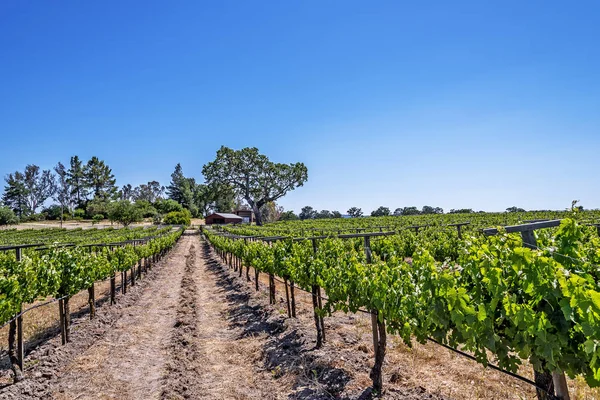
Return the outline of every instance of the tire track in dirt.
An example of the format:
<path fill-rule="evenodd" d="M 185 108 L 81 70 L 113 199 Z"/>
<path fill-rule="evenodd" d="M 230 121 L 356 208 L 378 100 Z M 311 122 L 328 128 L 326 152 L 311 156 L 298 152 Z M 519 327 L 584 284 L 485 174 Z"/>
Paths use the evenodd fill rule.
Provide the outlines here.
<path fill-rule="evenodd" d="M 267 335 L 244 337 L 243 329 L 232 324 L 231 309 L 231 289 L 218 284 L 214 271 L 206 258 L 206 244 L 198 241 L 192 248 L 196 254 L 190 255 L 183 280 L 178 315 L 178 325 L 173 334 L 169 372 L 165 377 L 165 388 L 162 399 L 281 399 L 288 398 L 289 388 L 276 380 L 273 375 L 262 367 L 262 353 Z M 193 296 L 195 304 L 191 305 L 190 300 Z"/>
<path fill-rule="evenodd" d="M 55 399 L 155 399 L 160 397 L 162 380 L 169 357 L 169 342 L 171 338 L 171 330 L 174 325 L 182 278 L 186 264 L 185 255 L 189 253 L 195 237 L 184 235 L 169 256 L 168 265 L 146 289 L 137 302 L 129 307 L 121 319 L 95 344 L 82 354 L 73 359 L 69 366 L 62 371 L 58 387 L 54 394 Z"/>
<path fill-rule="evenodd" d="M 171 358 L 167 367 L 161 398 L 168 399 L 188 398 L 195 387 L 195 381 L 199 374 L 200 354 L 198 350 L 197 341 L 198 334 L 196 322 L 198 318 L 197 301 L 196 303 L 197 289 L 195 276 L 196 266 L 196 245 L 192 244 L 186 257 L 184 274 L 181 284 L 181 289 L 177 317 L 172 334 L 172 343 L 169 348 Z"/>

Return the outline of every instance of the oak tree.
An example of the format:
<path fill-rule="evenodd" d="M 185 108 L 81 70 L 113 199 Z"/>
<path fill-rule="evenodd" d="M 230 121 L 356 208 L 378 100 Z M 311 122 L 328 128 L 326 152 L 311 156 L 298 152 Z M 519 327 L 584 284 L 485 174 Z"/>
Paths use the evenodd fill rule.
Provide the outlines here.
<path fill-rule="evenodd" d="M 254 211 L 257 225 L 262 225 L 263 221 L 260 209 L 266 204 L 282 197 L 288 192 L 304 184 L 307 179 L 307 167 L 302 163 L 285 164 L 272 162 L 255 147 L 236 150 L 223 146 L 217 152 L 216 159 L 204 165 L 202 172 L 208 185 L 226 185 L 232 188 L 236 194 L 243 198 Z"/>

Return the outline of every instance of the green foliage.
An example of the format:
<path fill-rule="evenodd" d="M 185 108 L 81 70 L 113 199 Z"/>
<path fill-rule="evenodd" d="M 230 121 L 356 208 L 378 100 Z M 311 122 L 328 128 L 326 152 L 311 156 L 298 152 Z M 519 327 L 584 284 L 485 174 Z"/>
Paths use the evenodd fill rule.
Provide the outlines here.
<path fill-rule="evenodd" d="M 115 221 L 127 226 L 134 222 L 138 222 L 142 220 L 142 215 L 140 211 L 137 207 L 127 200 L 122 200 L 111 203 L 108 208 L 108 216 L 111 221 Z"/>
<path fill-rule="evenodd" d="M 42 214 L 44 214 L 46 219 L 49 220 L 59 220 L 61 216 L 61 206 L 56 204 L 54 204 L 42 210 Z"/>
<path fill-rule="evenodd" d="M 108 215 L 111 204 L 109 201 L 98 198 L 95 199 L 88 202 L 86 208 L 85 217 L 91 219 L 98 214 Z"/>
<path fill-rule="evenodd" d="M 481 236 L 476 229 L 467 233 L 461 240 L 452 226 L 445 230 L 440 227 L 455 222 L 460 215 L 427 216 L 410 217 L 378 217 L 377 222 L 386 221 L 417 225 L 415 221 L 437 223 L 437 228 L 423 228 L 417 233 L 411 229 L 401 229 L 399 234 L 372 240 L 372 263 L 367 266 L 362 239 L 322 239 L 314 253 L 311 241 L 284 240 L 271 243 L 236 240 L 207 231 L 208 238 L 216 247 L 239 256 L 259 270 L 290 279 L 305 290 L 310 290 L 311 285 L 319 285 L 325 290 L 327 301 L 323 308 L 330 313 L 335 311 L 356 312 L 360 309 L 377 310 L 380 319 L 386 320 L 387 331 L 400 335 L 409 347 L 413 338 L 423 343 L 430 336 L 443 343 L 472 352 L 484 366 L 492 359 L 510 371 L 516 371 L 524 359 L 541 371 L 565 371 L 570 377 L 581 376 L 592 386 L 600 386 L 600 274 L 596 265 L 600 260 L 600 239 L 595 229 L 578 224 L 574 218 L 564 218 L 559 228 L 537 231 L 539 250 L 526 249 L 519 234 L 501 234 L 491 237 Z M 291 236 L 306 235 L 306 226 L 330 226 L 338 232 L 375 222 L 367 218 L 356 220 L 287 222 L 261 227 L 229 227 L 224 229 L 240 234 L 273 236 L 277 232 Z M 476 227 L 493 225 L 502 220 L 515 224 L 506 214 L 472 215 Z M 513 218 L 552 219 L 569 216 L 569 212 L 520 215 Z"/>
<path fill-rule="evenodd" d="M 75 209 L 73 214 L 74 218 L 84 218 L 86 213 L 84 209 L 78 208 L 76 209 Z"/>
<path fill-rule="evenodd" d="M 154 206 L 159 213 L 162 214 L 167 214 L 171 212 L 176 212 L 183 211 L 183 206 L 176 201 L 171 199 L 163 199 L 156 202 L 155 202 Z"/>
<path fill-rule="evenodd" d="M 16 224 L 18 223 L 18 219 L 14 213 L 9 207 L 1 206 L 0 207 L 0 225 L 7 225 Z"/>
<path fill-rule="evenodd" d="M 143 218 L 153 218 L 154 216 L 158 214 L 158 212 L 155 207 L 153 207 L 151 203 L 145 200 L 136 200 L 135 202 L 135 206 L 139 211 L 141 214 Z"/>
<path fill-rule="evenodd" d="M 85 187 L 89 189 L 93 194 L 95 199 L 106 201 L 114 198 L 117 193 L 116 181 L 109 166 L 102 160 L 94 156 L 88 161 L 83 170 L 83 175 Z"/>
<path fill-rule="evenodd" d="M 104 215 L 102 214 L 97 214 L 92 218 L 93 224 L 101 223 L 100 222 L 104 219 Z"/>
<path fill-rule="evenodd" d="M 347 213 L 350 217 L 355 218 L 361 217 L 363 214 L 361 208 L 355 207 L 351 207 L 348 211 L 347 209 Z"/>
<path fill-rule="evenodd" d="M 141 245 L 134 247 L 130 245 L 115 248 L 112 252 L 108 247 L 98 247 L 92 252 L 82 247 L 66 247 L 54 246 L 48 251 L 24 250 L 22 260 L 18 263 L 13 252 L 0 252 L 0 324 L 3 324 L 14 316 L 20 309 L 22 304 L 32 303 L 37 299 L 51 296 L 58 297 L 66 295 L 73 295 L 91 286 L 93 282 L 105 279 L 119 271 L 127 270 L 142 257 L 148 257 L 172 246 L 183 231 L 169 232 L 168 228 L 157 237 Z M 146 235 L 157 230 L 116 230 L 104 229 L 98 230 L 75 231 L 76 238 L 89 240 L 93 243 L 105 241 L 125 240 L 141 234 Z M 18 231 L 15 235 L 31 236 L 31 241 L 38 242 L 37 235 L 51 232 L 62 233 L 67 236 L 73 233 L 60 229 Z"/>
<path fill-rule="evenodd" d="M 380 207 L 372 212 L 371 211 L 371 216 L 374 217 L 389 216 L 390 214 L 390 210 L 388 207 L 380 206 Z"/>
<path fill-rule="evenodd" d="M 299 218 L 294 212 L 290 210 L 291 211 L 284 211 L 281 215 L 279 220 L 282 221 L 289 221 L 298 220 Z"/>
<path fill-rule="evenodd" d="M 191 221 L 191 214 L 188 210 L 184 209 L 183 211 L 176 211 L 168 213 L 164 218 L 163 221 L 165 224 L 174 225 L 190 225 Z"/>
<path fill-rule="evenodd" d="M 311 206 L 306 206 L 301 209 L 301 211 L 298 216 L 300 220 L 312 219 L 316 217 L 317 213 L 316 209 L 315 211 Z"/>
<path fill-rule="evenodd" d="M 238 195 L 244 199 L 254 211 L 257 225 L 262 225 L 261 209 L 265 204 L 275 201 L 297 187 L 302 186 L 307 179 L 307 168 L 303 163 L 285 164 L 272 162 L 264 155 L 260 154 L 257 148 L 244 148 L 240 150 L 235 150 L 222 146 L 217 152 L 215 160 L 204 165 L 202 171 L 208 185 L 212 188 L 230 188 L 234 194 Z"/>

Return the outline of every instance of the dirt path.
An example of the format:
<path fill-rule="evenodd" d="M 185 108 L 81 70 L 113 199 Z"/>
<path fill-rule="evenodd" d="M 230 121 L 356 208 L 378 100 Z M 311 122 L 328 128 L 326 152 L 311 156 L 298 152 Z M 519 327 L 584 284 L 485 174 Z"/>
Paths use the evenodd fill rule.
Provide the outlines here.
<path fill-rule="evenodd" d="M 283 393 L 277 393 L 275 386 L 270 384 L 271 374 L 257 370 L 256 362 L 260 360 L 263 341 L 256 337 L 242 338 L 240 329 L 229 323 L 227 289 L 218 285 L 205 260 L 198 236 L 184 236 L 169 256 L 168 265 L 144 291 L 137 302 L 128 306 L 114 327 L 84 352 L 76 357 L 61 371 L 59 379 L 52 392 L 55 399 L 188 399 L 275 399 L 288 397 Z"/>
<path fill-rule="evenodd" d="M 262 350 L 266 337 L 245 337 L 241 328 L 231 324 L 231 289 L 218 284 L 216 277 L 206 257 L 205 247 L 198 242 L 191 249 L 182 283 L 182 289 L 176 327 L 174 332 L 169 372 L 165 380 L 164 399 L 192 398 L 197 399 L 270 399 L 287 398 L 287 391 L 280 382 L 274 382 L 272 374 L 263 371 L 257 366 L 261 364 Z"/>
<path fill-rule="evenodd" d="M 59 389 L 55 396 L 60 399 L 96 399 L 100 398 L 123 399 L 145 399 L 158 398 L 161 392 L 161 385 L 168 356 L 168 348 L 178 302 L 181 282 L 185 266 L 185 257 L 196 238 L 184 235 L 168 259 L 169 266 L 163 270 L 144 292 L 136 303 L 128 307 L 123 317 L 117 321 L 114 327 L 93 346 L 76 358 L 72 362 L 63 372 Z"/>

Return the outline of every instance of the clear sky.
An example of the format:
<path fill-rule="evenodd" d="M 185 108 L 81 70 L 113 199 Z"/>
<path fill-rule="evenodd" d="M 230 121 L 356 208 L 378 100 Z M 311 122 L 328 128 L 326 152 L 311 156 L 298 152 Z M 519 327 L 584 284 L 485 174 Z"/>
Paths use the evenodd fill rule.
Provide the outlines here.
<path fill-rule="evenodd" d="M 308 182 L 281 200 L 283 207 L 298 211 L 302 206 L 343 211 L 355 205 L 368 212 L 382 204 L 391 208 L 422 205 L 495 211 L 514 205 L 530 209 L 564 209 L 576 198 L 587 208 L 600 208 L 600 2 L 594 1 L 317 1 L 35 1 L 4 0 L 0 2 L 0 176 L 33 163 L 47 169 L 75 154 L 86 160 L 95 154 L 112 166 L 119 185 L 157 180 L 166 185 L 177 161 L 182 163 L 184 173 L 201 181 L 201 169 L 222 144 L 236 149 L 254 145 L 276 162 L 305 162 L 309 172 Z"/>

